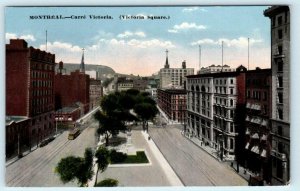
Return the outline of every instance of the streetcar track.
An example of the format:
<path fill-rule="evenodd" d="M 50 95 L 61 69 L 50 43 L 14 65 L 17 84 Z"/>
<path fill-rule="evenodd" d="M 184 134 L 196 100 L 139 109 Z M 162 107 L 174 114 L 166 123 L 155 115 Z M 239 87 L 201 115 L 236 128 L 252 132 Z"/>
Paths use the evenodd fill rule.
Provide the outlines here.
<path fill-rule="evenodd" d="M 184 153 L 186 158 L 189 158 L 197 163 L 201 162 L 205 164 L 208 164 L 205 161 L 200 158 L 197 158 L 201 160 L 199 161 L 195 160 L 195 159 L 191 154 L 187 152 L 183 149 L 177 144 L 179 142 L 177 142 L 173 139 L 170 138 L 175 136 L 173 135 L 171 136 L 170 132 L 166 129 L 164 131 L 164 138 L 168 138 L 171 142 L 173 146 L 178 146 L 177 148 L 178 149 Z M 212 178 L 210 174 L 211 174 L 210 171 L 205 170 L 205 168 L 201 166 L 197 165 L 197 168 L 201 170 L 199 171 L 206 177 L 207 181 L 211 183 L 214 187 L 215 186 L 217 185 L 216 181 Z M 174 168 L 174 165 L 170 164 L 171 165 L 172 165 L 175 170 L 177 168 Z M 160 139 L 157 137 L 156 137 L 156 139 Z M 184 183 L 186 184 L 185 180 Z M 158 146 L 160 145 L 159 143 Z M 157 133 L 155 134 L 157 135 Z"/>
<path fill-rule="evenodd" d="M 21 169 L 23 170 L 21 171 L 25 173 L 17 173 L 19 174 L 13 173 L 17 175 L 15 176 L 10 180 L 6 182 L 8 183 L 5 184 L 10 185 L 12 182 L 12 185 L 19 185 L 18 183 L 24 182 L 22 181 L 27 178 L 28 178 L 28 175 L 30 175 L 38 169 L 41 165 L 45 164 L 45 162 L 49 161 L 49 160 L 51 156 L 51 159 L 55 157 L 56 155 L 56 154 L 60 152 L 62 147 L 66 146 L 69 142 L 70 144 L 70 140 L 67 140 L 58 146 L 50 152 L 46 152 L 47 156 L 42 156 L 41 158 L 37 158 L 36 161 L 38 162 L 32 163 L 34 166 L 35 167 L 29 166 L 25 169 Z M 32 176 L 30 176 L 31 179 Z"/>

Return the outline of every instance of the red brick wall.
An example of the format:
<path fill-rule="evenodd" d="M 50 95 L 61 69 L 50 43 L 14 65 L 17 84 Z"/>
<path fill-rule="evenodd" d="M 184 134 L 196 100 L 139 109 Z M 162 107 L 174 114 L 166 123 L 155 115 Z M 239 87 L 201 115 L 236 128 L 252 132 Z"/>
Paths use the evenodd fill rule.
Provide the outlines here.
<path fill-rule="evenodd" d="M 27 43 L 22 40 L 11 40 L 10 43 L 6 45 L 6 115 L 11 115 L 28 116 L 27 108 L 28 110 L 28 97 L 29 75 L 29 71 L 28 54 Z"/>
<path fill-rule="evenodd" d="M 245 72 L 240 73 L 236 78 L 237 82 L 237 104 L 245 104 L 246 100 L 246 76 Z"/>
<path fill-rule="evenodd" d="M 85 105 L 85 113 L 88 112 L 89 108 L 89 76 L 81 73 L 79 71 L 75 71 L 68 75 L 55 74 L 55 96 L 60 100 L 60 104 L 56 102 L 56 108 L 59 108 L 69 106 L 77 102 L 80 102 Z"/>

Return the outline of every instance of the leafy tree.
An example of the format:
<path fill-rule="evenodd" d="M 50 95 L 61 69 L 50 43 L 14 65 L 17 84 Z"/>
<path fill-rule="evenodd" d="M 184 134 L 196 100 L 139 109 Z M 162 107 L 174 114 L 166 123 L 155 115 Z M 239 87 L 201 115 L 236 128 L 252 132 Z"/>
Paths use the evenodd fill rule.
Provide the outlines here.
<path fill-rule="evenodd" d="M 98 110 L 94 115 L 94 117 L 98 122 L 99 120 L 99 128 L 97 129 L 97 133 L 100 135 L 104 135 L 105 139 L 105 143 L 107 147 L 109 143 L 109 139 L 112 135 L 116 135 L 118 134 L 120 130 L 126 130 L 126 126 L 125 125 L 120 119 L 115 116 L 117 115 L 108 115 L 102 111 Z"/>
<path fill-rule="evenodd" d="M 97 179 L 99 170 L 101 171 L 101 173 L 105 171 L 109 163 L 108 159 L 109 157 L 109 152 L 106 147 L 100 146 L 97 150 L 95 154 L 96 160 L 97 158 L 96 162 L 98 166 L 96 174 L 96 179 L 95 184 L 97 183 Z"/>
<path fill-rule="evenodd" d="M 81 157 L 69 156 L 60 160 L 55 169 L 55 172 L 60 176 L 60 180 L 65 184 L 66 183 L 74 180 L 77 179 L 79 185 L 81 186 L 85 186 L 88 180 L 92 178 L 93 172 L 92 168 L 93 154 L 92 150 L 89 148 L 85 150 L 84 158 Z"/>
<path fill-rule="evenodd" d="M 106 78 L 102 84 L 103 87 L 107 87 L 113 80 L 113 78 L 107 78 L 107 80 Z"/>
<path fill-rule="evenodd" d="M 156 115 L 158 112 L 158 110 L 155 105 L 153 105 L 149 103 L 145 102 L 146 103 L 140 103 L 136 105 L 135 104 L 134 110 L 135 112 L 142 121 L 143 123 L 143 130 L 147 130 L 148 132 L 148 120 L 152 120 Z M 146 125 L 147 127 L 147 128 L 145 127 Z"/>
<path fill-rule="evenodd" d="M 109 178 L 108 178 L 106 179 L 105 179 L 96 184 L 95 187 L 114 187 L 118 186 L 118 180 L 113 179 Z"/>

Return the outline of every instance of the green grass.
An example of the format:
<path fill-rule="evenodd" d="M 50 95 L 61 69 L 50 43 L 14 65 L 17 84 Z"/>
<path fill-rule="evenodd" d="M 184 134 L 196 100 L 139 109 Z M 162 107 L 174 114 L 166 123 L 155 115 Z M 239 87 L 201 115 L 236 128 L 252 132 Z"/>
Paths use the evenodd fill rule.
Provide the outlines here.
<path fill-rule="evenodd" d="M 127 157 L 123 163 L 130 163 L 128 164 L 135 163 L 147 163 L 149 162 L 146 155 L 144 151 L 137 151 L 137 153 L 136 151 L 137 155 L 127 155 Z"/>
<path fill-rule="evenodd" d="M 145 163 L 149 163 L 149 162 L 146 155 L 144 151 L 138 151 L 137 150 L 136 155 L 127 155 L 124 157 L 117 157 L 118 160 L 110 160 L 111 164 L 134 164 Z"/>

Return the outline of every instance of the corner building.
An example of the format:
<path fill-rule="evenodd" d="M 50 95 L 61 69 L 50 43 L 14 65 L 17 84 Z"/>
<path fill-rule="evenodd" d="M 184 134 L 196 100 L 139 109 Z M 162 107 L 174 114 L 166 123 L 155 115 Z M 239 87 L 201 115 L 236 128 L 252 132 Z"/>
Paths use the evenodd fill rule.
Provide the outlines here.
<path fill-rule="evenodd" d="M 272 175 L 274 183 L 278 182 L 280 184 L 289 184 L 290 176 L 290 110 L 290 12 L 288 6 L 273 6 L 264 11 L 264 15 L 270 18 L 271 22 L 271 58 L 272 80 L 272 108 L 271 123 L 272 145 Z"/>
<path fill-rule="evenodd" d="M 157 89 L 157 103 L 160 109 L 167 115 L 168 119 L 174 121 L 182 123 L 184 123 L 186 119 L 186 90 L 182 89 Z"/>
<path fill-rule="evenodd" d="M 31 121 L 27 124 L 31 124 L 28 128 L 29 143 L 27 143 L 30 147 L 35 144 L 37 144 L 54 132 L 54 77 L 55 55 L 32 47 L 28 47 L 27 42 L 22 39 L 11 39 L 9 44 L 6 45 L 6 116 L 14 116 L 13 118 L 20 116 L 26 117 Z"/>
<path fill-rule="evenodd" d="M 223 160 L 235 160 L 236 150 L 239 149 L 237 142 L 239 142 L 238 136 L 240 131 L 244 129 L 243 124 L 244 119 L 245 93 L 245 76 L 246 68 L 242 66 L 237 68 L 236 72 L 212 73 L 202 74 L 187 76 L 187 133 L 188 135 L 196 137 L 202 142 L 200 143 L 211 147 L 217 150 L 219 157 Z"/>

